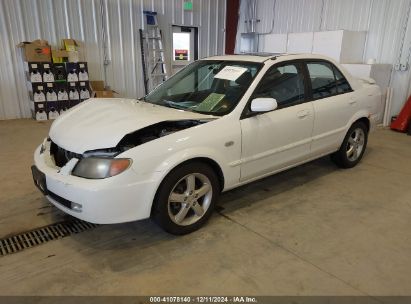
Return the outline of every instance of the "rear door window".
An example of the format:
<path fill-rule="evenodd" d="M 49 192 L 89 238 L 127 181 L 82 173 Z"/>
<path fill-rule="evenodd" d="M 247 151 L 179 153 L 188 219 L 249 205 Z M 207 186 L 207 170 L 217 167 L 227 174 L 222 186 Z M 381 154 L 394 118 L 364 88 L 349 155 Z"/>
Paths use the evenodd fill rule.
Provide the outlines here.
<path fill-rule="evenodd" d="M 350 85 L 347 80 L 338 69 L 334 66 L 333 65 L 333 70 L 334 70 L 337 87 L 337 91 L 339 94 L 344 93 L 351 92 L 352 90 L 351 86 Z"/>
<path fill-rule="evenodd" d="M 312 93 L 312 98 L 316 99 L 328 97 L 337 94 L 337 89 L 336 80 L 334 74 L 333 68 L 331 64 L 326 62 L 308 62 L 307 67 L 311 83 Z"/>
<path fill-rule="evenodd" d="M 331 63 L 326 61 L 316 61 L 312 62 L 308 62 L 306 63 L 311 85 L 312 99 L 318 99 L 328 97 L 339 94 L 343 94 L 345 93 L 352 92 L 352 89 L 348 81 L 337 67 Z"/>

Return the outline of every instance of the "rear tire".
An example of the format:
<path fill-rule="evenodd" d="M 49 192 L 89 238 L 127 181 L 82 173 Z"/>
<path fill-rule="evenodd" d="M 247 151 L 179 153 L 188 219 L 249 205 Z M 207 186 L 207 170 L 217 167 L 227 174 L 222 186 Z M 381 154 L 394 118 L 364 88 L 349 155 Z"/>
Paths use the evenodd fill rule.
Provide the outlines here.
<path fill-rule="evenodd" d="M 218 178 L 213 169 L 206 164 L 201 162 L 191 162 L 182 165 L 176 168 L 165 177 L 158 190 L 154 202 L 152 212 L 152 217 L 156 223 L 166 231 L 172 234 L 179 235 L 187 234 L 197 230 L 205 224 L 211 216 L 220 192 Z"/>
<path fill-rule="evenodd" d="M 366 148 L 368 139 L 368 128 L 364 122 L 358 121 L 353 124 L 348 131 L 340 148 L 337 152 L 331 154 L 331 158 L 334 163 L 338 166 L 342 168 L 351 168 L 355 166 L 359 163 L 362 158 Z"/>

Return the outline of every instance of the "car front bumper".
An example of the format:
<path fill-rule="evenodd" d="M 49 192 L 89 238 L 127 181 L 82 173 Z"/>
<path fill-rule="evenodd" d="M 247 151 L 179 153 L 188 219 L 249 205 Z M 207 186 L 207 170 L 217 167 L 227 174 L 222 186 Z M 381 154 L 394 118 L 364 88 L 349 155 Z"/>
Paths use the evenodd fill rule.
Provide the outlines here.
<path fill-rule="evenodd" d="M 155 177 L 155 173 L 151 176 L 141 176 L 131 167 L 122 173 L 116 176 L 104 179 L 88 179 L 74 176 L 63 167 L 59 168 L 55 166 L 48 150 L 41 152 L 41 145 L 36 150 L 34 155 L 35 167 L 33 170 L 33 175 L 36 169 L 40 171 L 37 175 L 43 173 L 45 178 L 45 185 L 46 189 L 43 193 L 51 203 L 64 212 L 82 220 L 98 224 L 104 224 L 128 222 L 148 218 L 150 215 L 152 202 L 154 198 L 158 183 Z"/>

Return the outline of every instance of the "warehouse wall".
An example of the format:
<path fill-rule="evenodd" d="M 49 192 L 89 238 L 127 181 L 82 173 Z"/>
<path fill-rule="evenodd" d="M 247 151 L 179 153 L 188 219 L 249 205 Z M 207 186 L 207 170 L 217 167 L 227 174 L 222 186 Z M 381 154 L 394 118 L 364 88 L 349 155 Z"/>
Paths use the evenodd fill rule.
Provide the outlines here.
<path fill-rule="evenodd" d="M 22 41 L 30 41 L 40 38 L 48 40 L 52 46 L 60 45 L 60 38 L 72 38 L 84 42 L 85 56 L 89 64 L 90 75 L 92 79 L 106 79 L 108 85 L 122 96 L 135 98 L 144 95 L 141 66 L 139 35 L 138 31 L 142 26 L 142 10 L 153 10 L 159 13 L 159 22 L 165 37 L 166 49 L 171 50 L 170 25 L 199 26 L 199 58 L 224 53 L 225 32 L 224 34 L 226 0 L 193 0 L 194 12 L 184 12 L 183 7 L 184 0 L 39 0 L 0 0 L 0 119 L 30 117 L 29 99 L 26 88 L 22 60 L 18 55 L 17 44 Z"/>
<path fill-rule="evenodd" d="M 257 9 L 257 17 L 261 20 L 257 25 L 257 31 L 261 33 L 269 32 L 274 33 L 284 33 L 318 31 L 345 29 L 359 31 L 366 30 L 368 34 L 364 56 L 364 62 L 370 58 L 376 58 L 378 63 L 387 63 L 394 64 L 398 62 L 405 63 L 409 60 L 411 48 L 411 20 L 408 16 L 411 0 L 285 0 L 258 0 Z M 394 92 L 392 114 L 398 113 L 410 93 L 411 70 L 405 71 L 393 71 L 391 81 Z M 237 51 L 238 49 L 240 32 L 246 32 L 246 25 L 244 21 L 248 19 L 249 0 L 241 0 L 239 27 L 237 38 Z"/>

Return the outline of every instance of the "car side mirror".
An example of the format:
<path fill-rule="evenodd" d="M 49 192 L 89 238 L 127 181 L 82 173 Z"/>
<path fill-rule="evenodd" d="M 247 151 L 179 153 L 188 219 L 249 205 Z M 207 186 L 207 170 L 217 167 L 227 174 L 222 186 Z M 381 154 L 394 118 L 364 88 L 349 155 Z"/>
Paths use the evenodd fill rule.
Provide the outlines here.
<path fill-rule="evenodd" d="M 256 98 L 252 100 L 251 105 L 251 111 L 255 113 L 260 113 L 272 111 L 278 108 L 278 104 L 275 98 Z"/>

